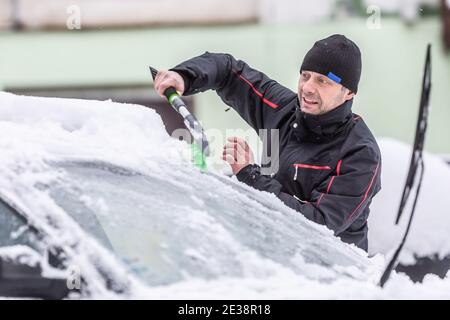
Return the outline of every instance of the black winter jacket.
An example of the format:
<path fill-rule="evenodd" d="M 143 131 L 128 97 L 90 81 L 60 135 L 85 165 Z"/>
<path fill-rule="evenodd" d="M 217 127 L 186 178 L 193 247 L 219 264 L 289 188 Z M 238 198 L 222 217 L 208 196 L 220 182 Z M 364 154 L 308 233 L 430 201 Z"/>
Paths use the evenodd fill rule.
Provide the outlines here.
<path fill-rule="evenodd" d="M 367 240 L 369 207 L 373 197 L 380 189 L 381 155 L 376 140 L 360 116 L 352 113 L 352 100 L 323 115 L 312 115 L 301 112 L 297 94 L 241 61 L 235 59 L 228 54 L 207 53 L 184 62 L 172 69 L 182 75 L 185 82 L 185 96 L 211 89 L 215 90 L 225 103 L 235 109 L 246 122 L 258 132 L 259 129 L 279 129 L 279 170 L 273 175 L 262 175 L 258 165 L 250 165 L 242 169 L 236 176 L 239 180 L 257 189 L 273 193 L 287 205 L 303 214 L 308 219 L 327 226 L 345 242 L 354 244 L 367 251 L 368 244 Z"/>

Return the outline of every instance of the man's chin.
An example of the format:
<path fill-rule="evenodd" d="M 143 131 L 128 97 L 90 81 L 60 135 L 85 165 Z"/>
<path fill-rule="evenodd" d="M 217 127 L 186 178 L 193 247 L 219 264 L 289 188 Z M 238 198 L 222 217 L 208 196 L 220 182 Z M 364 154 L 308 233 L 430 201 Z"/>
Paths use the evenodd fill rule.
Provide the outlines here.
<path fill-rule="evenodd" d="M 302 103 L 301 102 L 300 107 L 301 111 L 307 114 L 316 115 L 319 113 L 319 108 L 316 106 L 309 106 Z"/>

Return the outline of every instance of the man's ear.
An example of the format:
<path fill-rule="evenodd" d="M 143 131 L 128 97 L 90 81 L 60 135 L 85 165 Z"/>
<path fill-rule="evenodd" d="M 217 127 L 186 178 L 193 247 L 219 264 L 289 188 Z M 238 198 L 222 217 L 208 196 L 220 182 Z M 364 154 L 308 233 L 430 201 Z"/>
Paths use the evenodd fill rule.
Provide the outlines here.
<path fill-rule="evenodd" d="M 347 101 L 352 99 L 355 95 L 355 93 L 350 90 L 349 89 L 345 96 L 345 100 Z"/>

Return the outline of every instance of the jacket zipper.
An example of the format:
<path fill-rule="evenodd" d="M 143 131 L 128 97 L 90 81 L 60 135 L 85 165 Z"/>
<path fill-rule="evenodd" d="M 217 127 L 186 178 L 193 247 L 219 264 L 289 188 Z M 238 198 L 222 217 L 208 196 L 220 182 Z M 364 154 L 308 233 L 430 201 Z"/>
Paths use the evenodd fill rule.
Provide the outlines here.
<path fill-rule="evenodd" d="M 293 165 L 295 168 L 295 174 L 293 180 L 296 180 L 297 178 L 298 172 L 298 168 L 312 169 L 315 170 L 330 170 L 332 169 L 328 166 L 320 166 L 304 164 L 293 164 Z"/>

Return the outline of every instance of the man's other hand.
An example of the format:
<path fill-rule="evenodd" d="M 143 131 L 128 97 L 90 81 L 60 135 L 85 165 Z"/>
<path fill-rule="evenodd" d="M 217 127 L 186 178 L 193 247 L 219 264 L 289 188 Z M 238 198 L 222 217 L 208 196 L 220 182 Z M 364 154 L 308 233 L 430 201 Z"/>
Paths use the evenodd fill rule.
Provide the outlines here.
<path fill-rule="evenodd" d="M 224 145 L 222 159 L 230 164 L 232 170 L 235 175 L 241 170 L 245 167 L 250 164 L 254 164 L 254 156 L 252 151 L 247 143 L 244 139 L 237 137 L 230 137 L 226 140 L 229 141 Z"/>

